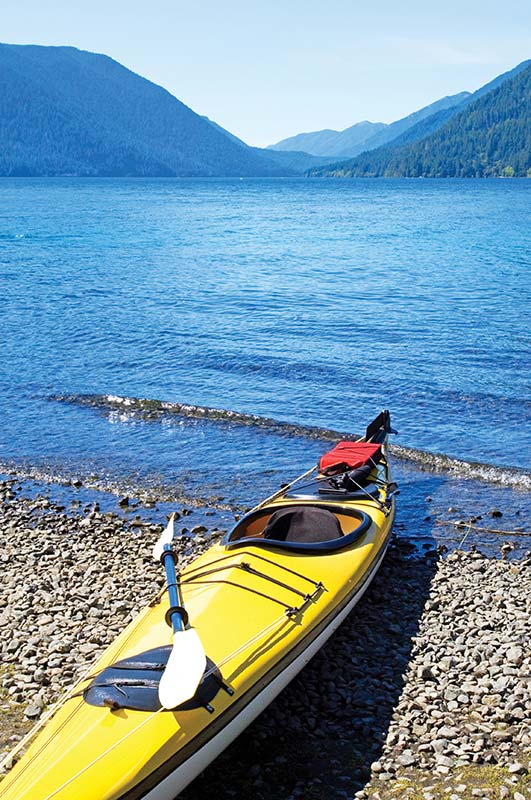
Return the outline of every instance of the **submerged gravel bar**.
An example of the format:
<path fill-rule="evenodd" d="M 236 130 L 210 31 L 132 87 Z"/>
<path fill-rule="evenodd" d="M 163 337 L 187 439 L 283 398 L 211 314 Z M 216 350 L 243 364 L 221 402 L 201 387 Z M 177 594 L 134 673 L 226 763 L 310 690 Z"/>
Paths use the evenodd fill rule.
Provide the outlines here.
<path fill-rule="evenodd" d="M 355 611 L 325 647 L 258 720 L 183 793 L 183 800 L 201 800 L 215 792 L 217 798 L 256 798 L 266 800 L 356 798 L 428 800 L 481 798 L 527 800 L 531 797 L 531 661 L 530 634 L 531 574 L 530 561 L 485 559 L 480 553 L 455 551 L 442 558 L 433 550 L 418 554 L 406 541 L 396 538 L 376 578 Z M 61 693 L 81 676 L 106 646 L 163 584 L 162 569 L 151 560 L 151 549 L 161 527 L 137 518 L 127 525 L 117 515 L 87 508 L 76 515 L 42 497 L 21 498 L 12 481 L 0 482 L 0 515 L 2 578 L 0 599 L 1 703 L 0 750 L 7 752 Z M 177 544 L 186 562 L 220 533 L 201 530 L 192 538 L 183 534 Z"/>

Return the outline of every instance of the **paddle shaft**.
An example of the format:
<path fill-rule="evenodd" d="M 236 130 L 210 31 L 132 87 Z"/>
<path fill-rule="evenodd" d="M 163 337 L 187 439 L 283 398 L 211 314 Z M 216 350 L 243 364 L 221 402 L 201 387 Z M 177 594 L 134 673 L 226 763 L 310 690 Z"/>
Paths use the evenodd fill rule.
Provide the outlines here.
<path fill-rule="evenodd" d="M 185 630 L 185 621 L 182 614 L 183 609 L 180 588 L 177 580 L 175 566 L 175 556 L 171 544 L 165 544 L 163 550 L 162 559 L 166 574 L 166 578 L 169 601 L 169 607 L 168 618 L 174 633 Z"/>

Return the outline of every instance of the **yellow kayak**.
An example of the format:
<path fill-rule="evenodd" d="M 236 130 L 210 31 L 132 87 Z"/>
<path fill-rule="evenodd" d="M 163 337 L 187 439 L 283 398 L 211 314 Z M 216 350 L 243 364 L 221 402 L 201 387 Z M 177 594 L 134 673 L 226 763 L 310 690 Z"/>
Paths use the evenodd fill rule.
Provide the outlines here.
<path fill-rule="evenodd" d="M 352 609 L 373 578 L 385 554 L 393 522 L 396 485 L 391 482 L 386 439 L 391 431 L 389 413 L 382 411 L 359 442 L 342 442 L 322 457 L 318 465 L 242 518 L 222 542 L 214 545 L 182 571 L 175 587 L 164 590 L 151 606 L 145 608 L 104 653 L 87 678 L 68 693 L 42 730 L 36 735 L 25 754 L 0 784 L 0 798 L 11 800 L 172 800 L 266 707 L 315 654 Z M 184 682 L 199 668 L 190 691 L 179 685 L 179 674 Z M 180 654 L 190 652 L 190 663 L 179 663 Z M 162 547 L 164 561 L 172 546 L 166 542 Z"/>

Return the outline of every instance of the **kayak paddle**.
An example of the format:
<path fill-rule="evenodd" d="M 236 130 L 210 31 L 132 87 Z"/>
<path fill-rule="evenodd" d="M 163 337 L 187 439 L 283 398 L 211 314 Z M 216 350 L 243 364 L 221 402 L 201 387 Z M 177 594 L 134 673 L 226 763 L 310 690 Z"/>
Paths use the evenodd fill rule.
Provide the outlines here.
<path fill-rule="evenodd" d="M 206 656 L 198 634 L 193 628 L 187 628 L 188 615 L 183 606 L 175 570 L 175 556 L 172 546 L 174 534 L 174 515 L 172 514 L 166 528 L 153 548 L 153 558 L 163 563 L 165 570 L 169 601 L 170 605 L 165 618 L 173 630 L 173 647 L 159 684 L 159 700 L 163 708 L 168 709 L 175 708 L 193 697 L 202 678 L 206 667 Z"/>

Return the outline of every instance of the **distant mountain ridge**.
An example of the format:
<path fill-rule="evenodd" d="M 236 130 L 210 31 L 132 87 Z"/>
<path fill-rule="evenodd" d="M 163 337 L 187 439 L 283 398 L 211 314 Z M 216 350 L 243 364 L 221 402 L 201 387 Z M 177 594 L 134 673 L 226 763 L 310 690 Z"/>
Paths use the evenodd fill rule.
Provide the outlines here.
<path fill-rule="evenodd" d="M 312 170 L 309 174 L 313 176 L 359 177 L 456 177 L 531 176 L 531 60 L 527 60 L 490 82 L 466 99 L 457 110 L 452 113 L 442 111 L 411 128 L 388 145 L 362 154 L 352 159 Z"/>
<path fill-rule="evenodd" d="M 271 145 L 267 149 L 273 151 L 303 151 L 312 155 L 328 157 L 333 156 L 342 156 L 347 149 L 349 156 L 360 146 L 362 150 L 366 142 L 380 130 L 387 127 L 384 123 L 374 123 L 367 121 L 362 121 L 342 131 L 327 129 L 320 131 L 298 134 Z"/>
<path fill-rule="evenodd" d="M 0 175 L 161 176 L 282 176 L 298 174 L 287 165 L 281 166 L 266 155 L 238 143 L 199 116 L 164 89 L 132 72 L 109 57 L 67 47 L 49 47 L 0 44 L 0 120 Z"/>
<path fill-rule="evenodd" d="M 394 139 L 421 121 L 441 111 L 458 107 L 470 95 L 468 91 L 451 96 L 445 97 L 407 116 L 389 124 L 364 121 L 356 124 L 342 131 L 326 130 L 316 132 L 299 134 L 269 146 L 268 150 L 280 151 L 285 150 L 302 150 L 313 155 L 343 158 L 352 157 L 364 151 L 374 149 Z"/>

